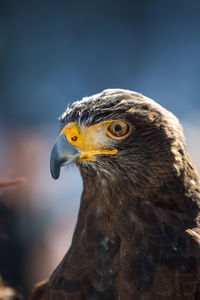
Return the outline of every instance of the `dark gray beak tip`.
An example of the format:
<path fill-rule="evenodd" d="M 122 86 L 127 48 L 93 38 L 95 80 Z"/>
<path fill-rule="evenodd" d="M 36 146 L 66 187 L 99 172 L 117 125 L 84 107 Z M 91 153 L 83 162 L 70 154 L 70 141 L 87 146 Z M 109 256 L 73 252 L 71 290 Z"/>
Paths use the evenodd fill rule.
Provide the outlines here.
<path fill-rule="evenodd" d="M 66 154 L 68 153 L 74 155 L 76 152 L 76 154 L 79 153 L 75 149 L 68 141 L 65 135 L 64 134 L 60 134 L 62 135 L 59 135 L 55 142 L 51 152 L 50 159 L 50 168 L 51 174 L 53 179 L 58 179 L 60 175 L 60 170 L 63 164 L 68 163 L 74 162 L 74 160 L 70 158 L 70 156 Z"/>
<path fill-rule="evenodd" d="M 50 167 L 51 175 L 53 179 L 58 179 L 60 175 L 60 172 L 61 164 L 60 160 L 55 157 L 55 151 L 53 147 L 51 154 L 50 161 Z"/>

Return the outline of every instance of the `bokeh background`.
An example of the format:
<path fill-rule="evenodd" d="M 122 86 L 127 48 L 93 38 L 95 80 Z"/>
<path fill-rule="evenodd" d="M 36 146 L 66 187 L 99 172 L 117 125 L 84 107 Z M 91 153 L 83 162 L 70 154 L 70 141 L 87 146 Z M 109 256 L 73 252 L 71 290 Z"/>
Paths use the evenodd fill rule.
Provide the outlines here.
<path fill-rule="evenodd" d="M 200 141 L 199 137 L 200 119 L 200 1 L 176 0 L 104 1 L 32 0 L 0 0 L 0 177 L 26 176 L 27 181 L 24 185 L 0 192 L 0 272 L 5 280 L 26 295 L 34 283 L 49 276 L 61 259 L 69 246 L 77 215 L 82 187 L 82 182 L 78 171 L 72 168 L 68 172 L 62 171 L 62 175 L 58 181 L 53 181 L 50 176 L 49 167 L 49 157 L 52 145 L 59 131 L 59 123 L 57 119 L 69 103 L 107 88 L 122 88 L 134 90 L 152 98 L 177 115 L 183 125 L 189 151 L 198 170 L 200 170 Z"/>

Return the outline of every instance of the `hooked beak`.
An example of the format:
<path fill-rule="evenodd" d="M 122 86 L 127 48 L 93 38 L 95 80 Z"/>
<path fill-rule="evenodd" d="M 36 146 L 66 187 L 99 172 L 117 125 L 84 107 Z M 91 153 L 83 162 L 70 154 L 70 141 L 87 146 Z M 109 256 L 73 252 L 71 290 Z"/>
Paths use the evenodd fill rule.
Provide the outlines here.
<path fill-rule="evenodd" d="M 110 121 L 105 121 L 89 126 L 90 127 L 81 126 L 75 122 L 70 122 L 65 125 L 56 141 L 54 145 L 51 153 L 50 164 L 51 173 L 53 178 L 56 179 L 60 176 L 60 168 L 65 165 L 75 162 L 92 161 L 98 161 L 98 156 L 107 155 L 114 155 L 119 151 L 116 149 L 110 149 L 110 139 L 107 137 L 105 128 Z"/>
<path fill-rule="evenodd" d="M 65 165 L 67 165 L 71 163 L 76 162 L 79 157 L 80 157 L 80 153 L 69 143 L 65 134 L 60 134 L 56 140 L 52 149 L 50 159 L 50 168 L 53 179 L 58 179 L 60 174 L 60 168 Z"/>

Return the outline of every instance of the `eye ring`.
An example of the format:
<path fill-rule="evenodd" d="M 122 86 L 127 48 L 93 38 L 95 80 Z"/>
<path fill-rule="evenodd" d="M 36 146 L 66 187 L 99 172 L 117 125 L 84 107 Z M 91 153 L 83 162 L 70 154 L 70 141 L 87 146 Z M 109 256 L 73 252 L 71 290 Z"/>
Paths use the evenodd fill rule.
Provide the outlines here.
<path fill-rule="evenodd" d="M 118 139 L 122 139 L 126 137 L 130 134 L 132 128 L 130 124 L 127 122 L 123 120 L 116 120 L 109 122 L 106 127 L 106 130 L 109 135 L 113 138 Z"/>

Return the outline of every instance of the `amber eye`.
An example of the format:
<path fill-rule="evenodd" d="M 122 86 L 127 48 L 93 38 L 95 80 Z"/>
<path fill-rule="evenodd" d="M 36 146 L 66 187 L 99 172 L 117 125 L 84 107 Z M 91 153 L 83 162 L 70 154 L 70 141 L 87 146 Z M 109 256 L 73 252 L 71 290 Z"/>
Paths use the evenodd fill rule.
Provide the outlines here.
<path fill-rule="evenodd" d="M 129 124 L 127 122 L 123 121 L 114 121 L 110 123 L 107 128 L 107 132 L 112 136 L 117 138 L 121 138 L 126 136 L 130 133 L 130 129 L 131 129 Z"/>

